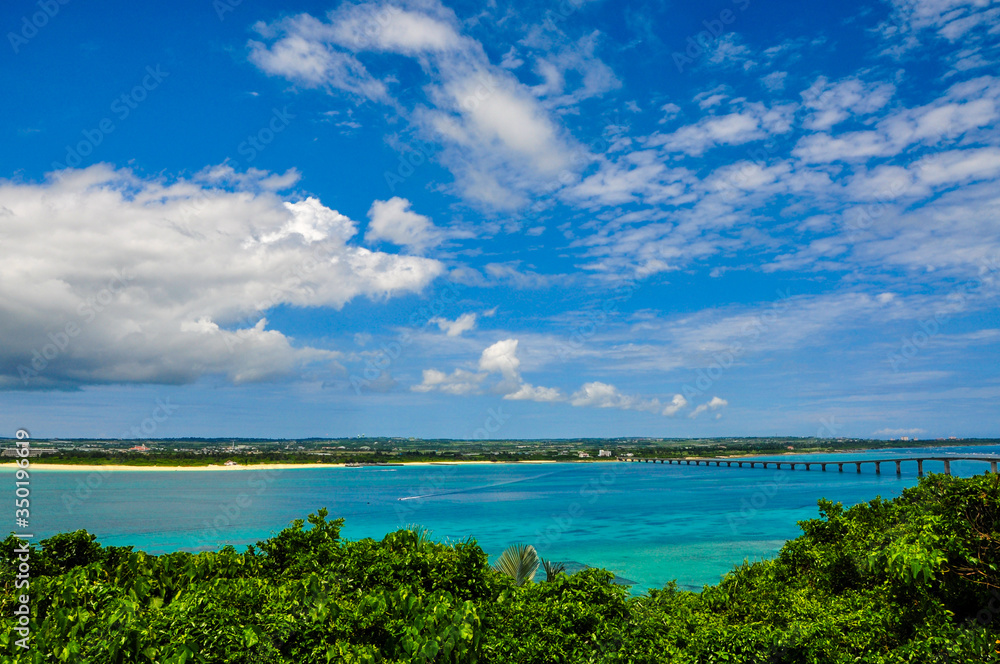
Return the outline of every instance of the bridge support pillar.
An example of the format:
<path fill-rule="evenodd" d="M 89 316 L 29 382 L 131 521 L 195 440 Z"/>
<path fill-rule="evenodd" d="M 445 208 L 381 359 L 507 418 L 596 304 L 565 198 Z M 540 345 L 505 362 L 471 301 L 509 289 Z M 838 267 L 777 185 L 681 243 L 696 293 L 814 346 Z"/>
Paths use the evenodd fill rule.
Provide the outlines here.
<path fill-rule="evenodd" d="M 838 472 L 843 472 L 843 463 L 838 463 Z"/>
<path fill-rule="evenodd" d="M 901 476 L 901 463 L 900 459 L 895 461 L 896 472 L 897 476 Z"/>
<path fill-rule="evenodd" d="M 861 472 L 861 462 L 856 462 L 857 473 L 860 474 Z"/>
<path fill-rule="evenodd" d="M 826 472 L 826 468 L 827 464 L 826 463 L 822 463 L 821 466 L 822 471 L 825 472 Z"/>
<path fill-rule="evenodd" d="M 996 461 L 991 461 L 991 472 L 994 474 L 998 474 L 998 462 Z"/>
<path fill-rule="evenodd" d="M 880 465 L 881 467 L 881 462 L 877 461 L 875 463 L 875 470 L 876 474 L 881 474 Z"/>
<path fill-rule="evenodd" d="M 918 476 L 921 477 L 923 476 L 923 459 L 917 459 L 918 472 Z"/>
<path fill-rule="evenodd" d="M 950 460 L 945 459 L 943 463 L 944 463 L 944 471 L 946 475 L 951 475 L 951 473 Z"/>

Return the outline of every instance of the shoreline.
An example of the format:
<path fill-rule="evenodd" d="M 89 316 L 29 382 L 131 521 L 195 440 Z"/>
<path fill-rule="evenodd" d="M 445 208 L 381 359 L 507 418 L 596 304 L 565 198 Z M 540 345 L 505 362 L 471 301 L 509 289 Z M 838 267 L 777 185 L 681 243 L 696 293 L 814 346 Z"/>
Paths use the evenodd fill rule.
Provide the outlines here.
<path fill-rule="evenodd" d="M 213 464 L 202 466 L 164 466 L 113 464 L 86 465 L 80 464 L 30 463 L 28 469 L 37 472 L 41 470 L 96 472 L 107 471 L 111 472 L 130 471 L 150 472 L 159 471 L 171 472 L 184 471 L 228 471 L 251 470 L 289 470 L 331 468 L 351 469 L 368 467 L 383 468 L 397 468 L 401 466 L 442 466 L 459 465 L 536 464 L 563 463 L 555 460 L 526 460 L 513 462 L 505 461 L 477 461 L 428 462 L 422 461 L 389 463 L 383 464 L 363 464 L 359 466 L 350 466 L 345 463 L 291 463 L 287 464 L 273 463 L 228 466 Z M 16 462 L 0 463 L 0 469 L 15 469 L 19 468 Z"/>
<path fill-rule="evenodd" d="M 42 469 L 63 472 L 69 471 L 92 472 L 120 472 L 135 471 L 139 472 L 218 471 L 262 470 L 293 470 L 327 468 L 348 468 L 417 466 L 421 467 L 436 466 L 517 464 L 590 463 L 600 463 L 617 462 L 616 457 L 602 458 L 555 460 L 545 459 L 511 461 L 485 460 L 417 461 L 388 462 L 381 464 L 364 464 L 356 466 L 346 463 L 268 463 L 226 466 L 217 464 L 209 464 L 201 466 L 164 466 L 119 464 L 81 464 L 31 463 L 29 468 L 36 472 Z M 711 456 L 669 457 L 681 461 L 750 459 L 789 456 L 836 455 L 902 449 L 913 449 L 908 447 L 890 448 L 856 448 L 841 450 L 824 450 L 806 451 L 786 450 L 753 454 L 732 454 Z M 18 468 L 16 462 L 0 462 L 0 470 Z M 640 456 L 636 458 L 655 458 Z"/>

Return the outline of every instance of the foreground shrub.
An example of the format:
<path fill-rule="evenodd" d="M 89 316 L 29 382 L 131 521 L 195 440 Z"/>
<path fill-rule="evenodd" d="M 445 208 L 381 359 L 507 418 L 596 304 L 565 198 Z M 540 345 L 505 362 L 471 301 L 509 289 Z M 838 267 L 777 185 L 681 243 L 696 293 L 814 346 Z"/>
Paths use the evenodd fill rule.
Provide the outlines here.
<path fill-rule="evenodd" d="M 446 545 L 431 541 L 423 531 L 407 528 L 379 540 L 344 541 L 339 537 L 343 519 L 328 521 L 325 509 L 240 553 L 230 546 L 216 552 L 153 556 L 124 547 L 103 547 L 84 531 L 56 535 L 31 548 L 31 649 L 15 646 L 16 573 L 13 535 L 0 543 L 0 610 L 3 614 L 0 648 L 4 662 L 216 662 L 233 663 L 338 662 L 507 662 L 528 663 L 579 662 L 781 664 L 1000 662 L 1000 479 L 989 474 L 968 479 L 931 475 L 893 501 L 878 499 L 849 508 L 823 499 L 818 518 L 800 522 L 803 534 L 785 545 L 774 560 L 738 565 L 720 583 L 696 593 L 681 591 L 673 584 L 634 598 L 605 571 L 589 569 L 570 576 L 548 565 L 545 582 L 533 582 L 529 574 L 505 574 L 490 567 L 483 551 L 472 540 Z"/>

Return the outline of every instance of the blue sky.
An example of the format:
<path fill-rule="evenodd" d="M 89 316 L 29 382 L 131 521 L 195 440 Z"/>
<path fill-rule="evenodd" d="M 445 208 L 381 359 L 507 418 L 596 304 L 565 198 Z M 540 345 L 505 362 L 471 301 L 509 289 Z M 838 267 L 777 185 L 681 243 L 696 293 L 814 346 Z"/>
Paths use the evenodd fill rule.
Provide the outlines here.
<path fill-rule="evenodd" d="M 1000 77 L 1000 2 L 962 0 L 896 0 L 815 4 L 740 0 L 698 3 L 577 1 L 554 3 L 381 2 L 372 4 L 203 1 L 154 5 L 8 2 L 2 10 L 0 147 L 0 418 L 9 432 L 24 426 L 35 436 L 344 436 L 497 437 L 801 435 L 928 438 L 997 435 L 1000 262 Z"/>

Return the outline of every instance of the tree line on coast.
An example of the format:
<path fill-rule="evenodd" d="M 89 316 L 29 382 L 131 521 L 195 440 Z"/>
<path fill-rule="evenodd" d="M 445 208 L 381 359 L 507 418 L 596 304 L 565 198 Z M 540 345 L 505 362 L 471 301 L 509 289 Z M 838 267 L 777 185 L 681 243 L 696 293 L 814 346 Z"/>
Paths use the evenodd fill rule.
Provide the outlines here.
<path fill-rule="evenodd" d="M 827 500 L 819 501 L 819 517 L 801 522 L 802 535 L 786 543 L 774 559 L 738 565 L 717 584 L 696 592 L 681 591 L 674 583 L 633 598 L 607 571 L 590 569 L 569 575 L 549 565 L 543 581 L 517 571 L 516 559 L 494 568 L 474 540 L 439 544 L 420 528 L 403 529 L 377 540 L 346 541 L 339 536 L 343 521 L 322 510 L 241 552 L 229 547 L 215 552 L 150 555 L 125 547 L 102 546 L 86 531 L 55 535 L 30 549 L 30 648 L 17 647 L 14 612 L 22 590 L 15 589 L 18 539 L 3 540 L 0 564 L 0 650 L 11 662 L 219 662 L 234 663 L 335 662 L 480 662 L 789 663 L 976 663 L 1000 661 L 1000 476 L 982 475 L 967 479 L 931 474 L 892 501 L 878 499 L 848 508 Z"/>

